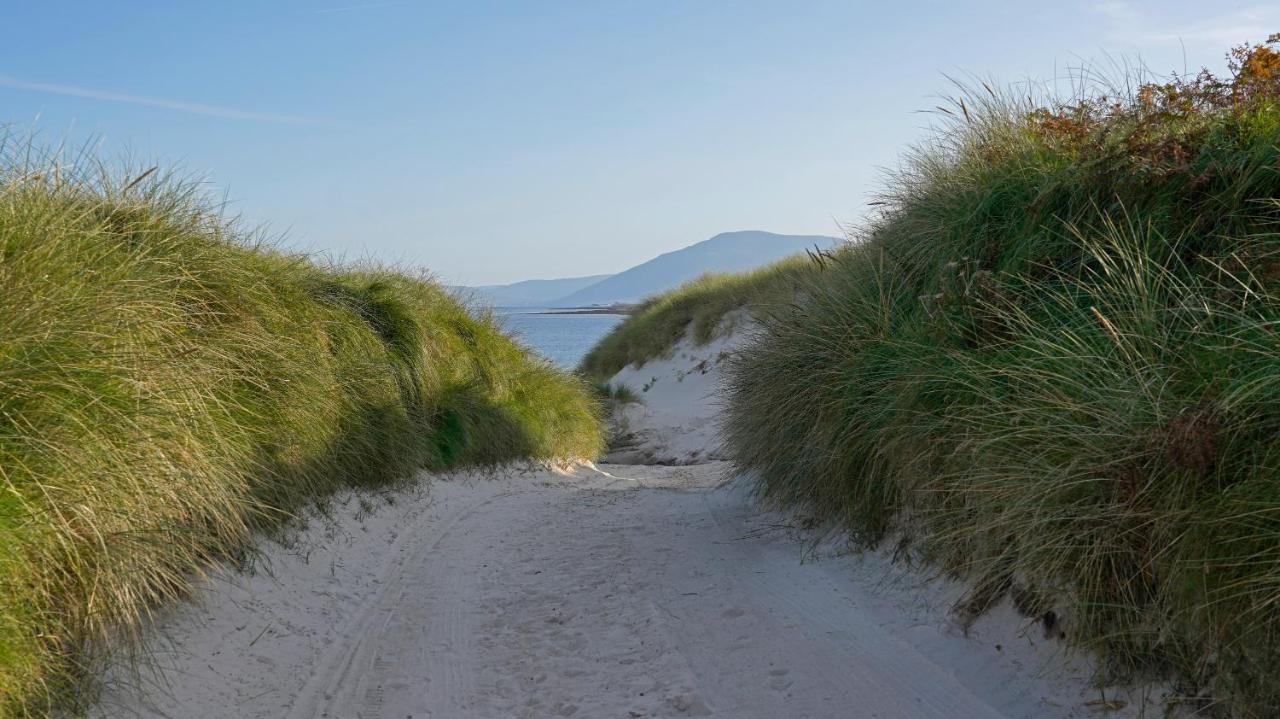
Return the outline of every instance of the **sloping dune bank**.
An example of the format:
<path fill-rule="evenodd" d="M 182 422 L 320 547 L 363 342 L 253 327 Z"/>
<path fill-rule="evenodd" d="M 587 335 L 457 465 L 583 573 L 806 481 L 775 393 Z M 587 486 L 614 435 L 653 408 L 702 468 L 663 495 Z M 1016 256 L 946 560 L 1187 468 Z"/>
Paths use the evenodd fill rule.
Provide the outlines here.
<path fill-rule="evenodd" d="M 704 343 L 686 335 L 665 355 L 624 367 L 606 381 L 612 393 L 633 400 L 616 402 L 608 416 L 611 441 L 606 461 L 636 464 L 689 464 L 728 459 L 720 443 L 723 364 L 748 341 L 754 324 L 743 310 L 731 310 L 719 323 L 710 339 Z"/>
<path fill-rule="evenodd" d="M 724 361 L 724 455 L 771 505 L 791 508 L 870 546 L 892 546 L 963 582 L 969 590 L 955 608 L 958 621 L 970 622 L 1008 601 L 1069 644 L 1095 655 L 1101 681 L 1166 681 L 1181 710 L 1205 716 L 1280 717 L 1280 324 L 1280 44 L 1280 39 L 1233 51 L 1231 78 L 1208 76 L 1144 86 L 1120 99 L 1105 91 L 1062 100 L 1005 96 L 984 87 L 956 102 L 953 120 L 913 153 L 880 199 L 881 214 L 841 249 L 742 277 L 712 277 L 647 303 L 588 356 L 582 367 L 600 381 L 641 360 L 680 357 L 677 339 L 684 330 L 699 344 L 712 339 L 724 306 L 747 306 L 756 325 L 748 348 Z"/>
<path fill-rule="evenodd" d="M 276 251 L 223 218 L 195 186 L 161 177 L 155 170 L 98 174 L 89 157 L 32 162 L 39 150 L 0 142 L 0 716 L 45 714 L 56 706 L 73 708 L 102 648 L 128 648 L 146 614 L 186 595 L 209 562 L 241 556 L 255 536 L 338 490 L 387 488 L 411 482 L 420 469 L 493 464 L 515 459 L 593 457 L 601 444 L 596 402 L 580 382 L 528 354 L 487 317 L 470 312 L 427 278 L 376 267 L 343 268 Z"/>

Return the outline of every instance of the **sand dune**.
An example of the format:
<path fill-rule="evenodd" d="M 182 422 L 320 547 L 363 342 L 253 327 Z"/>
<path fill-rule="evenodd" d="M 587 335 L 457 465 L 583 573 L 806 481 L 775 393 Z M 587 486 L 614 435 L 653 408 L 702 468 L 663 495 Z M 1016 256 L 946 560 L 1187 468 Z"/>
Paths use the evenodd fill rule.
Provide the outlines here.
<path fill-rule="evenodd" d="M 964 632 L 948 618 L 961 587 L 891 563 L 886 552 L 851 553 L 838 538 L 819 536 L 790 516 L 761 509 L 724 462 L 711 461 L 717 356 L 734 348 L 733 338 L 699 349 L 685 342 L 670 359 L 623 371 L 628 381 L 655 376 L 643 404 L 629 409 L 634 446 L 618 454 L 684 464 L 604 464 L 559 471 L 537 468 L 433 478 L 421 492 L 346 499 L 282 543 L 266 543 L 254 573 L 216 572 L 191 604 L 166 613 L 153 626 L 154 667 L 139 677 L 116 670 L 97 710 L 100 716 L 499 718 L 504 717 L 842 717 L 929 718 L 1138 716 L 1143 698 L 1093 688 L 1089 662 L 1044 639 L 1042 627 L 1003 605 Z"/>

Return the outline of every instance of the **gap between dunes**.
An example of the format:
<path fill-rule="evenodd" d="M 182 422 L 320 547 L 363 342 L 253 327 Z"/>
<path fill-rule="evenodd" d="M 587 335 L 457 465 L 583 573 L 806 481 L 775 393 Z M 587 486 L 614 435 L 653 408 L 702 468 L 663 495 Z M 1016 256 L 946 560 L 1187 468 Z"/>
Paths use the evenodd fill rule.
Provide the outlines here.
<path fill-rule="evenodd" d="M 452 719 L 515 717 L 862 717 L 940 719 L 1159 715 L 1154 697 L 1093 687 L 1090 661 L 1044 639 L 1041 626 L 1002 604 L 964 632 L 948 618 L 961 586 L 893 563 L 885 552 L 852 553 L 835 537 L 822 538 L 792 516 L 761 508 L 707 445 L 696 454 L 662 444 L 662 430 L 683 412 L 681 438 L 705 426 L 719 361 L 733 345 L 719 340 L 703 349 L 684 342 L 671 357 L 631 373 L 649 384 L 646 403 L 626 411 L 631 436 L 627 458 L 664 464 L 606 464 L 556 471 L 534 468 L 435 477 L 416 492 L 346 497 L 281 541 L 265 543 L 252 572 L 215 571 L 191 603 L 163 612 L 150 630 L 151 662 L 139 673 L 118 666 L 110 672 L 95 714 L 114 717 L 293 717 Z"/>

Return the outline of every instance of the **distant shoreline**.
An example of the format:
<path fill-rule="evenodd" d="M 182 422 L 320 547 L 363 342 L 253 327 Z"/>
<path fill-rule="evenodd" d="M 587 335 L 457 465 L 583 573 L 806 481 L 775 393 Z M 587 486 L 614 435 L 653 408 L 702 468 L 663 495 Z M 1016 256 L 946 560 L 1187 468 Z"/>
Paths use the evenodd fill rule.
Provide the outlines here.
<path fill-rule="evenodd" d="M 580 307 L 552 309 L 531 313 L 529 314 L 552 315 L 580 314 L 589 315 L 602 315 L 606 314 L 629 315 L 634 311 L 636 305 L 624 304 L 617 304 L 615 305 L 592 307 Z"/>

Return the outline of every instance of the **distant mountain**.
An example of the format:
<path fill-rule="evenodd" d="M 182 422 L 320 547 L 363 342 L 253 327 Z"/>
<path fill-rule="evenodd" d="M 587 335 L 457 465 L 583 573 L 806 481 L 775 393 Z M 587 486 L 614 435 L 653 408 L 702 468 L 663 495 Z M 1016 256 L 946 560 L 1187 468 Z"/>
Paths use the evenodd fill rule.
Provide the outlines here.
<path fill-rule="evenodd" d="M 670 289 L 707 272 L 732 272 L 749 270 L 815 247 L 828 248 L 841 241 L 836 237 L 782 235 L 759 231 L 739 231 L 720 234 L 680 250 L 667 253 L 615 275 L 608 276 L 587 286 L 569 292 L 546 303 L 553 307 L 571 307 L 636 302 L 650 295 Z"/>
<path fill-rule="evenodd" d="M 547 306 L 553 301 L 610 277 L 610 275 L 593 275 L 593 276 L 543 280 L 539 279 L 523 281 L 505 285 L 495 285 L 472 287 L 459 287 L 455 289 L 471 293 L 481 300 L 494 306 L 528 307 Z"/>

